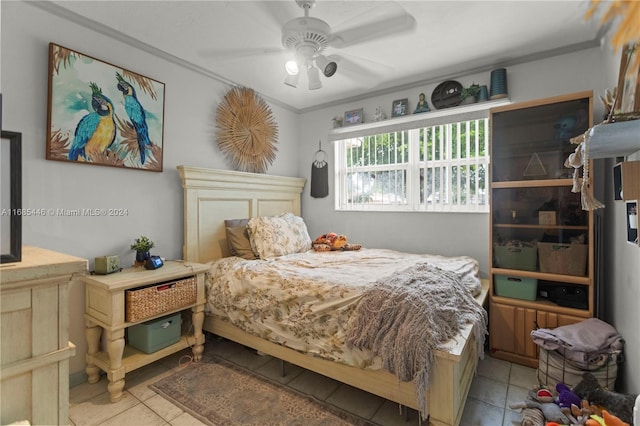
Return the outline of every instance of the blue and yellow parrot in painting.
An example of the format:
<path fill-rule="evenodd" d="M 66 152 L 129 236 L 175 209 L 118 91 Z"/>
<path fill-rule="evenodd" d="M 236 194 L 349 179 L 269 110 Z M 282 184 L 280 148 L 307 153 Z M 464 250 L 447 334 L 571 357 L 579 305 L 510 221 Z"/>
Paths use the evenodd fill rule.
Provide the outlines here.
<path fill-rule="evenodd" d="M 79 122 L 75 130 L 74 139 L 69 150 L 68 160 L 77 160 L 80 155 L 90 162 L 92 153 L 102 153 L 106 151 L 110 145 L 114 142 L 116 134 L 116 128 L 114 116 L 114 106 L 110 99 L 102 94 L 102 90 L 95 83 L 91 82 L 90 87 L 92 91 L 92 97 L 91 104 L 94 111 L 84 116 Z"/>
<path fill-rule="evenodd" d="M 144 109 L 138 100 L 136 94 L 134 87 L 129 83 L 118 73 L 115 74 L 118 81 L 117 88 L 123 93 L 124 99 L 124 108 L 132 123 L 136 131 L 141 164 L 145 164 L 146 152 L 145 154 L 146 147 L 151 145 L 146 118 L 146 114 Z"/>

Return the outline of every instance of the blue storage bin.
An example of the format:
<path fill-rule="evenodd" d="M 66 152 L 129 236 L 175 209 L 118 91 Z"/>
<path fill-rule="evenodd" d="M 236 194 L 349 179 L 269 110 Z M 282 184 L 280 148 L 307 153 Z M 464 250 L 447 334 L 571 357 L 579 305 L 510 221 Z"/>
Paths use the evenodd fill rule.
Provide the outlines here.
<path fill-rule="evenodd" d="M 529 278 L 507 276 L 505 275 L 494 275 L 495 293 L 497 296 L 521 299 L 531 301 L 535 301 L 537 296 L 537 279 Z"/>
<path fill-rule="evenodd" d="M 152 353 L 178 342 L 180 340 L 181 324 L 180 325 L 181 316 L 179 312 L 174 314 L 149 321 L 129 327 L 127 331 L 128 333 L 128 345 L 146 353 Z"/>

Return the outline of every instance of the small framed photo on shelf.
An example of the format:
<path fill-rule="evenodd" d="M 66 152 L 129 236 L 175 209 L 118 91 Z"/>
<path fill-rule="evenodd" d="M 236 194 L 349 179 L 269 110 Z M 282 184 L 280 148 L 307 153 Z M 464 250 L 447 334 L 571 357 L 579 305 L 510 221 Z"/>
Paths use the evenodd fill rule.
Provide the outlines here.
<path fill-rule="evenodd" d="M 539 211 L 538 214 L 539 220 L 539 224 L 542 225 L 556 225 L 556 212 L 554 211 Z"/>
<path fill-rule="evenodd" d="M 404 98 L 406 99 L 402 99 L 393 101 L 392 106 L 392 117 L 396 117 L 403 116 L 408 114 L 408 98 Z"/>
<path fill-rule="evenodd" d="M 363 123 L 363 108 L 358 108 L 360 109 L 357 109 L 345 112 L 344 115 L 343 126 L 347 126 L 352 125 L 359 124 Z"/>

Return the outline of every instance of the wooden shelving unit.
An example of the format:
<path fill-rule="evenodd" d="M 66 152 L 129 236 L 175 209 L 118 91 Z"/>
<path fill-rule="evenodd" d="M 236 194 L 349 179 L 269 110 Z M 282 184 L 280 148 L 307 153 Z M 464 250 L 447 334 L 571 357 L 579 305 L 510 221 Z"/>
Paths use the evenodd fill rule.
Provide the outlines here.
<path fill-rule="evenodd" d="M 534 328 L 552 328 L 577 322 L 593 316 L 595 303 L 594 280 L 594 222 L 592 212 L 581 210 L 580 195 L 571 192 L 573 181 L 570 176 L 572 172 L 564 167 L 564 159 L 576 149 L 569 139 L 586 131 L 591 127 L 592 107 L 592 92 L 583 92 L 491 109 L 491 172 L 490 309 L 490 349 L 493 356 L 532 367 L 537 367 L 538 348 L 529 336 Z M 584 274 L 572 275 L 561 269 L 547 270 L 542 267 L 542 259 L 548 269 L 547 250 L 542 254 L 537 242 L 545 242 L 563 249 L 573 240 L 583 240 L 588 248 Z M 504 256 L 504 247 L 500 247 L 501 257 L 497 253 L 496 244 L 505 244 L 509 247 L 519 244 L 529 248 L 520 255 L 538 254 L 534 270 L 528 270 L 520 264 L 507 262 Z M 552 223 L 543 222 L 539 212 L 551 213 Z M 576 296 L 574 301 L 554 296 L 562 293 Z M 510 298 L 500 293 L 508 286 Z M 526 289 L 521 296 L 516 292 Z M 535 287 L 533 298 L 530 290 Z"/>

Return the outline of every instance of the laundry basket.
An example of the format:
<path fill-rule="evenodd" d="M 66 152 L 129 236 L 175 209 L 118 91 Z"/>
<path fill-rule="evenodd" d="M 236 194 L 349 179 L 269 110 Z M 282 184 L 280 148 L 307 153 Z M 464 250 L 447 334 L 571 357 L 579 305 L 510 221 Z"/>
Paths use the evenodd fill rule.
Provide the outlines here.
<path fill-rule="evenodd" d="M 540 348 L 537 373 L 537 379 L 539 384 L 553 388 L 559 383 L 563 383 L 570 387 L 574 386 L 580 382 L 584 373 L 588 372 L 594 375 L 603 388 L 613 391 L 615 388 L 615 384 L 617 376 L 617 369 L 618 354 L 610 354 L 606 355 L 608 359 L 604 366 L 587 369 L 580 368 L 567 359 L 560 353 L 556 351 L 551 351 Z"/>

